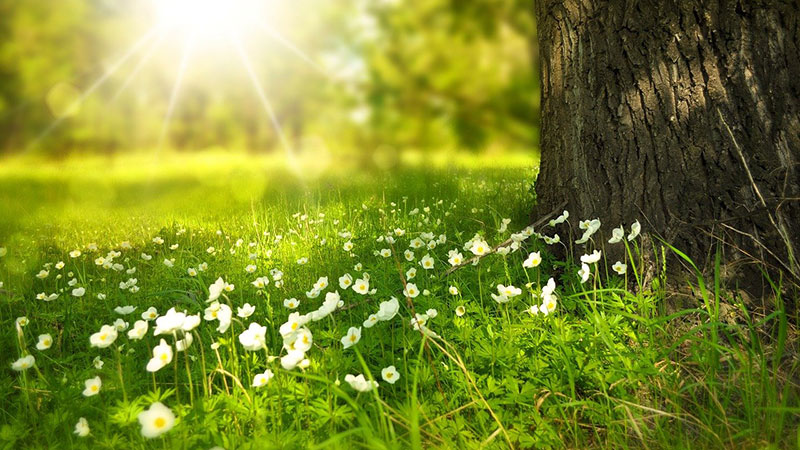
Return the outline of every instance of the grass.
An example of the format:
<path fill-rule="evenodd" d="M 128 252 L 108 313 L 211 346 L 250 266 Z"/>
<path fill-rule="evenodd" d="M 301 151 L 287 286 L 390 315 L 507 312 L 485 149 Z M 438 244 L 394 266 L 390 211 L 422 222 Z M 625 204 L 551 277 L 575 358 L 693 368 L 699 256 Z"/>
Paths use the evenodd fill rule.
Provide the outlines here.
<path fill-rule="evenodd" d="M 781 280 L 773 280 L 773 311 L 754 310 L 717 275 L 708 281 L 700 275 L 678 294 L 668 289 L 663 270 L 645 280 L 641 253 L 657 254 L 656 267 L 662 267 L 667 254 L 683 255 L 666 243 L 642 249 L 640 240 L 550 246 L 534 236 L 508 255 L 490 255 L 446 275 L 450 249 L 473 256 L 462 247 L 478 233 L 493 246 L 527 226 L 536 161 L 526 156 L 502 157 L 457 156 L 428 160 L 406 155 L 390 170 L 362 167 L 357 155 L 337 159 L 320 171 L 315 157 L 302 160 L 296 176 L 279 158 L 205 153 L 194 155 L 165 155 L 155 163 L 145 156 L 73 158 L 54 163 L 10 158 L 0 164 L 0 243 L 9 253 L 0 259 L 0 343 L 8 350 L 0 359 L 6 375 L 0 379 L 0 440 L 5 448 L 79 447 L 142 448 L 332 448 L 627 447 L 644 448 L 796 447 L 798 442 L 798 363 L 795 318 L 787 315 Z M 128 339 L 127 331 L 151 305 L 162 315 L 171 307 L 204 316 L 210 286 L 219 276 L 236 287 L 219 298 L 232 307 L 234 320 L 225 334 L 205 319 L 192 333 L 194 343 L 153 374 L 144 370 L 161 336 L 171 345 L 184 334 L 153 336 L 153 322 L 143 340 Z M 307 298 L 306 293 L 324 275 L 345 304 L 326 318 L 306 324 L 313 336 L 307 367 L 285 370 L 280 359 L 287 353 L 278 330 L 290 314 L 283 299 L 297 297 L 302 314 L 317 309 L 325 297 Z M 163 402 L 177 417 L 174 427 L 156 439 L 143 438 L 137 416 L 155 402 Z M 90 335 L 121 318 L 129 325 L 109 348 L 90 347 Z M 238 337 L 253 321 L 266 327 L 266 351 L 246 351 Z M 529 313 L 551 276 L 556 283 L 557 307 L 550 315 Z M 361 323 L 392 295 L 400 300 L 398 315 L 366 329 Z M 343 273 L 360 279 L 366 271 L 374 294 L 363 295 L 338 285 Z M 579 279 L 580 256 L 596 248 L 604 252 L 585 284 Z M 413 238 L 432 232 L 437 247 L 415 249 L 413 262 L 403 257 Z M 359 393 L 344 380 L 349 373 L 379 382 L 379 388 Z M 520 287 L 521 294 L 502 304 L 493 299 L 498 284 Z M 99 395 L 83 397 L 84 381 L 99 375 L 103 383 Z M 362 327 L 361 340 L 347 349 L 340 341 L 350 327 Z M 25 353 L 35 356 L 35 367 L 17 372 L 9 366 Z M 605 255 L 627 255 L 627 274 L 618 275 Z M 535 230 L 547 235 L 571 236 L 567 223 Z M 94 264 L 114 249 L 121 271 Z M 415 314 L 426 314 L 429 337 L 409 324 Z M 252 387 L 254 376 L 269 369 L 275 374 L 264 387 Z M 533 269 L 521 265 L 532 251 L 541 251 L 543 262 Z M 51 349 L 36 350 L 37 335 L 48 333 L 54 338 Z M 381 370 L 394 365 L 400 378 L 394 385 L 383 380 Z M 91 433 L 81 438 L 72 431 L 81 416 L 87 420 Z M 256 313 L 245 319 L 236 318 L 237 306 L 254 304 Z M 412 299 L 403 295 L 408 282 L 425 291 Z M 119 288 L 119 283 L 136 277 L 137 292 Z M 272 280 L 261 290 L 250 283 L 263 274 Z M 426 252 L 435 260 L 432 271 L 419 266 Z M 668 307 L 676 295 L 683 295 L 683 310 Z M 136 306 L 131 315 L 116 314 L 115 306 Z M 35 298 L 40 292 L 60 294 L 52 302 Z M 87 291 L 79 298 L 70 293 L 78 285 Z M 278 288 L 271 268 L 283 271 Z M 15 319 L 24 316 L 29 324 L 17 327 Z M 190 276 L 203 262 L 209 268 Z M 390 258 L 374 253 L 389 248 Z"/>

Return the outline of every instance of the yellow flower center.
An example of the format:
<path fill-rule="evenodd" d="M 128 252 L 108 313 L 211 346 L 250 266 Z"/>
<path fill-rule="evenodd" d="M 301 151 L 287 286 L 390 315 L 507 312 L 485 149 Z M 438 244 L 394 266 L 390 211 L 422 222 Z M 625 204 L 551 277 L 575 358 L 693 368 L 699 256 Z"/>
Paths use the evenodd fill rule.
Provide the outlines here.
<path fill-rule="evenodd" d="M 292 323 L 291 329 L 294 330 L 296 330 L 298 327 L 298 323 L 296 322 L 294 323 Z"/>
<path fill-rule="evenodd" d="M 96 385 L 92 385 L 91 387 L 91 391 L 95 392 L 98 391 L 98 386 Z"/>
<path fill-rule="evenodd" d="M 154 426 L 157 428 L 161 428 L 165 426 L 166 424 L 166 420 L 162 417 L 157 417 L 154 422 Z"/>
<path fill-rule="evenodd" d="M 51 342 L 49 339 L 45 339 L 43 342 L 44 345 L 46 346 L 50 346 Z"/>
<path fill-rule="evenodd" d="M 103 334 L 100 337 L 100 339 L 101 341 L 105 341 L 107 339 L 108 335 L 107 334 Z"/>
<path fill-rule="evenodd" d="M 386 374 L 386 378 L 391 379 L 393 377 L 393 373 L 389 372 Z"/>
<path fill-rule="evenodd" d="M 160 356 L 160 358 L 162 361 L 166 361 L 167 359 L 167 355 L 166 353 L 162 353 Z"/>
<path fill-rule="evenodd" d="M 350 341 L 353 342 L 355 342 L 357 338 L 358 337 L 354 334 L 353 333 L 350 337 Z"/>

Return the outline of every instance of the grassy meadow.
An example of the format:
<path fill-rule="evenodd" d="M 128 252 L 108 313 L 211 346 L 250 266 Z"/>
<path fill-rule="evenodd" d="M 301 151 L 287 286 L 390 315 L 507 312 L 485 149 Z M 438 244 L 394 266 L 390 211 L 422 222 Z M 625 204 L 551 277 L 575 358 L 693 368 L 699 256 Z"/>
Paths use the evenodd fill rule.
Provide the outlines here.
<path fill-rule="evenodd" d="M 0 342 L 6 350 L 0 358 L 0 445 L 4 448 L 591 448 L 795 448 L 798 442 L 798 365 L 795 330 L 782 304 L 780 281 L 774 279 L 774 313 L 756 312 L 718 278 L 690 277 L 685 290 L 668 289 L 663 271 L 644 274 L 643 253 L 658 254 L 657 268 L 673 250 L 665 243 L 642 242 L 632 224 L 625 224 L 618 243 L 595 241 L 590 230 L 617 227 L 569 215 L 563 222 L 529 228 L 537 161 L 531 154 L 401 156 L 390 161 L 358 155 L 311 155 L 289 164 L 282 157 L 206 152 L 189 154 L 67 157 L 60 160 L 18 156 L 0 160 Z"/>

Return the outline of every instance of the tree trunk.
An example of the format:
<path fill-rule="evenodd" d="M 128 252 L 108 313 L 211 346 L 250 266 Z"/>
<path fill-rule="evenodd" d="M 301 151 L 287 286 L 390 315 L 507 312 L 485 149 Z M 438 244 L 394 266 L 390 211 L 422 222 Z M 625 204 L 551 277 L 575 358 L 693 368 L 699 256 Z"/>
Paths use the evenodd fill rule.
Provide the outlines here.
<path fill-rule="evenodd" d="M 650 1 L 620 0 L 537 0 L 536 9 L 542 80 L 541 172 L 537 182 L 538 213 L 546 213 L 566 200 L 572 218 L 601 218 L 606 240 L 611 228 L 640 219 L 643 231 L 657 234 L 702 263 L 718 237 L 739 250 L 733 253 L 764 259 L 787 272 L 797 273 L 796 256 L 800 246 L 800 188 L 798 165 L 800 158 L 800 7 L 795 0 L 672 0 Z"/>

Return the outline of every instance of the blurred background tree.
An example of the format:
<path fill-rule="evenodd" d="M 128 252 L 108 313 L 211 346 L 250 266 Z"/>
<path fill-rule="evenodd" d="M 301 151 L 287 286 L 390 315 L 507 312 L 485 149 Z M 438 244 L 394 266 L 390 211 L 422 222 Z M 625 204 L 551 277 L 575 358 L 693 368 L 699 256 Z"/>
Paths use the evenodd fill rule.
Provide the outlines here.
<path fill-rule="evenodd" d="M 436 148 L 479 150 L 534 147 L 538 137 L 538 61 L 532 0 L 380 0 L 301 0 L 285 1 L 263 0 L 264 15 L 252 19 L 265 22 L 269 28 L 238 32 L 255 74 L 290 146 L 324 145 L 331 150 L 374 152 L 410 148 L 426 150 Z M 25 0 L 0 0 L 0 146 L 3 152 L 43 152 L 56 155 L 72 152 L 107 152 L 149 150 L 156 147 L 191 150 L 219 147 L 235 151 L 281 151 L 281 142 L 253 82 L 234 45 L 217 35 L 192 41 L 183 35 L 157 31 L 148 41 L 135 45 L 158 21 L 158 3 L 171 0 Z"/>

